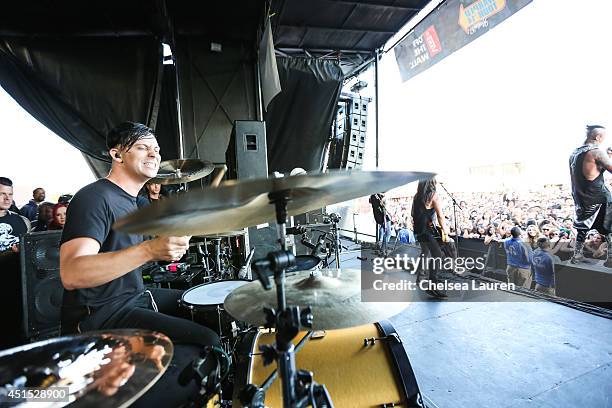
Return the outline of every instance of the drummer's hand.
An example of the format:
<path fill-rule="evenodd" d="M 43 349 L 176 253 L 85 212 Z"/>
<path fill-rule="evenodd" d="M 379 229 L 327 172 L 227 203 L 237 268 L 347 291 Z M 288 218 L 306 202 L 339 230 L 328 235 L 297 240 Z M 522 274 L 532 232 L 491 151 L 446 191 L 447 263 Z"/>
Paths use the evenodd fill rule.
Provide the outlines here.
<path fill-rule="evenodd" d="M 154 239 L 143 242 L 143 244 L 149 253 L 152 261 L 178 261 L 187 251 L 189 247 L 189 241 L 192 236 L 182 236 L 180 237 L 158 237 Z"/>

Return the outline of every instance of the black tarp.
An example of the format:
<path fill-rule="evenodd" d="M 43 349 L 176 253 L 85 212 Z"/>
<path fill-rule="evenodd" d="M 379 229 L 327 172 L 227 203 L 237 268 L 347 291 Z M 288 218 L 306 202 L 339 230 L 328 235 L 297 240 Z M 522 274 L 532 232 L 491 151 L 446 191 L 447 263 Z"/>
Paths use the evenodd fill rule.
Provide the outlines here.
<path fill-rule="evenodd" d="M 282 90 L 270 103 L 266 116 L 266 123 L 269 171 L 288 172 L 297 166 L 309 171 L 318 171 L 321 167 L 324 147 L 328 138 L 333 117 L 341 90 L 343 78 L 342 69 L 337 61 L 278 57 L 277 62 Z"/>
<path fill-rule="evenodd" d="M 52 38 L 31 38 L 22 37 L 0 39 L 0 85 L 28 112 L 52 131 L 89 156 L 96 160 L 109 161 L 105 145 L 105 134 L 120 121 L 131 120 L 154 126 L 157 102 L 161 86 L 162 48 L 160 41 L 150 37 L 144 38 L 73 38 L 69 40 Z"/>
<path fill-rule="evenodd" d="M 155 132 L 160 148 L 162 160 L 169 160 L 179 158 L 178 149 L 178 125 L 176 77 L 174 65 L 168 64 L 163 66 L 163 72 L 162 89 L 157 122 Z"/>

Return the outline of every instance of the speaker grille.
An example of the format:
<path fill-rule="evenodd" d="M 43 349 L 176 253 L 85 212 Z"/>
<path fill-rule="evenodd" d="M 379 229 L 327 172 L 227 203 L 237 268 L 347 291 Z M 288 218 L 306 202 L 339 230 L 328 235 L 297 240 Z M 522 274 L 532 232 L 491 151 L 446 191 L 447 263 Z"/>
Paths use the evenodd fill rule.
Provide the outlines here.
<path fill-rule="evenodd" d="M 61 236 L 61 231 L 49 231 L 26 234 L 21 242 L 21 262 L 23 321 L 24 334 L 29 341 L 59 335 L 63 289 L 59 272 L 60 268 L 59 261 L 59 244 Z"/>

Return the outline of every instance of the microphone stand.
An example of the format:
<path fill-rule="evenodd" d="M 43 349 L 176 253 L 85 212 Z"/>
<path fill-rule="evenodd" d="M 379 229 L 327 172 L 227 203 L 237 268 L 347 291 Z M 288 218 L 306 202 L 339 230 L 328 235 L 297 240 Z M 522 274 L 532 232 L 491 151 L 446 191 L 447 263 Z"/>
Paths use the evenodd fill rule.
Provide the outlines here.
<path fill-rule="evenodd" d="M 460 206 L 457 202 L 454 197 L 446 188 L 442 182 L 437 183 L 441 186 L 446 193 L 451 199 L 453 206 L 454 223 L 455 229 L 455 233 L 457 249 L 457 256 L 459 253 L 459 238 L 460 234 L 458 230 L 456 211 L 456 207 L 460 207 Z"/>

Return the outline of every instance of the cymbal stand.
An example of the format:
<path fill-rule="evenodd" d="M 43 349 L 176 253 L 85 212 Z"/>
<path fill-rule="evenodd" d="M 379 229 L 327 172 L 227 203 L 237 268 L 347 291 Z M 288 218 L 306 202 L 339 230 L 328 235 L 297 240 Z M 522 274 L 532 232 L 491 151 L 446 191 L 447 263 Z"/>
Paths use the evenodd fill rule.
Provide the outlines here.
<path fill-rule="evenodd" d="M 336 268 L 340 270 L 340 252 L 341 246 L 338 225 L 340 218 L 337 214 L 331 214 L 330 219 L 332 223 L 332 229 L 334 236 L 334 244 L 335 258 Z"/>
<path fill-rule="evenodd" d="M 197 246 L 198 253 L 202 256 L 202 261 L 203 267 L 206 272 L 206 276 L 207 278 L 211 278 L 211 273 L 209 255 L 206 237 L 203 243 L 198 243 Z"/>
<path fill-rule="evenodd" d="M 223 272 L 221 264 L 221 238 L 216 238 L 214 239 L 215 243 L 215 272 L 217 277 L 222 277 Z"/>
<path fill-rule="evenodd" d="M 264 366 L 276 361 L 281 380 L 283 400 L 283 407 L 299 408 L 309 406 L 324 406 L 333 408 L 330 396 L 325 386 L 314 381 L 312 372 L 297 369 L 295 359 L 295 348 L 292 341 L 298 333 L 301 327 L 312 327 L 313 316 L 310 307 L 306 307 L 301 312 L 299 306 L 287 306 L 285 291 L 285 268 L 295 265 L 295 256 L 286 249 L 286 236 L 287 204 L 291 197 L 288 191 L 269 193 L 270 204 L 275 204 L 278 239 L 281 249 L 268 253 L 266 258 L 258 260 L 253 263 L 253 268 L 263 287 L 267 290 L 273 288 L 268 275 L 273 274 L 277 293 L 277 310 L 269 308 L 264 309 L 267 327 L 276 327 L 276 341 L 274 345 L 267 345 L 259 347 L 263 354 Z M 264 407 L 265 389 L 250 384 L 241 391 L 241 400 L 247 407 Z"/>

